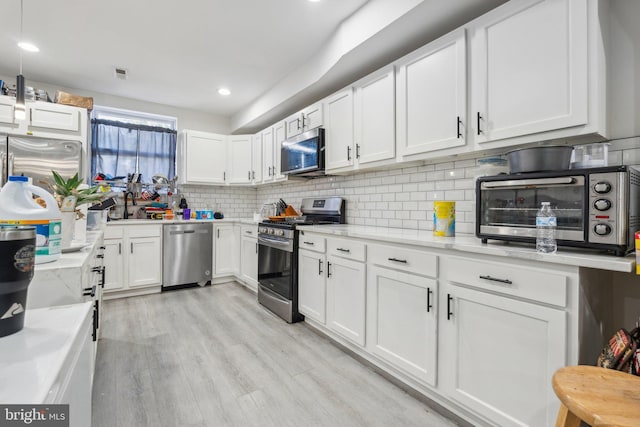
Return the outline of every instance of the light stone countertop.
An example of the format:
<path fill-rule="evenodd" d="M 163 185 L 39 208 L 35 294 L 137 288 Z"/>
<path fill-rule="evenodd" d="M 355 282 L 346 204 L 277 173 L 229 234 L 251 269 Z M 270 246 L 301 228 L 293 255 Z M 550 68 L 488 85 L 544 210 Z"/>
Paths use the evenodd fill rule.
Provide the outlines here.
<path fill-rule="evenodd" d="M 102 235 L 103 231 L 94 231 L 92 232 L 87 232 L 87 241 L 85 246 L 81 249 L 75 252 L 61 253 L 60 258 L 55 261 L 41 264 L 35 264 L 35 270 L 36 273 L 49 270 L 68 269 L 72 269 L 81 268 L 84 264 L 91 251 L 93 246 L 98 238 Z"/>
<path fill-rule="evenodd" d="M 462 252 L 482 254 L 536 261 L 565 265 L 623 272 L 635 272 L 635 258 L 634 254 L 622 257 L 573 248 L 559 247 L 557 254 L 539 254 L 530 245 L 526 245 L 490 240 L 487 244 L 483 244 L 479 238 L 469 234 L 461 234 L 455 237 L 442 237 L 434 236 L 432 231 L 367 226 L 349 225 L 298 226 L 299 230 L 312 232 L 334 236 L 375 240 L 382 242 L 420 246 L 426 248 L 447 249 Z"/>

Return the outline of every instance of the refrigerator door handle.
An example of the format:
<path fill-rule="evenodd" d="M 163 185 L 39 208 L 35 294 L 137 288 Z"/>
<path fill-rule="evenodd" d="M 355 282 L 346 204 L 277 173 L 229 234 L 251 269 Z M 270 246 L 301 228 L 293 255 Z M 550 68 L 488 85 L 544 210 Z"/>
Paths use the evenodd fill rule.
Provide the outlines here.
<path fill-rule="evenodd" d="M 5 166 L 7 158 L 7 154 L 3 152 L 1 153 L 0 154 L 0 186 L 4 186 L 7 176 L 5 169 Z"/>
<path fill-rule="evenodd" d="M 10 176 L 12 176 L 14 173 L 14 153 L 9 153 L 8 156 L 8 160 L 7 177 Z"/>

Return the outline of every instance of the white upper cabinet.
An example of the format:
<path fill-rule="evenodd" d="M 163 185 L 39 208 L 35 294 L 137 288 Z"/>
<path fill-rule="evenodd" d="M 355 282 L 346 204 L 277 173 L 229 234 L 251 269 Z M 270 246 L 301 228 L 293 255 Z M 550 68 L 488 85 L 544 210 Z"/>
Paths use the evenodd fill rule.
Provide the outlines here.
<path fill-rule="evenodd" d="M 252 136 L 252 170 L 251 177 L 254 184 L 262 182 L 263 178 L 263 164 L 262 141 L 262 135 L 258 133 Z"/>
<path fill-rule="evenodd" d="M 470 27 L 471 65 L 471 133 L 480 150 L 484 143 L 579 126 L 587 124 L 589 103 L 588 76 L 589 71 L 588 54 L 588 2 L 583 0 L 523 0 L 509 2 L 473 22 Z M 549 139 L 560 135 L 542 134 L 536 140 Z M 528 141 L 515 140 L 504 142 L 499 145 L 509 145 Z"/>
<path fill-rule="evenodd" d="M 465 30 L 459 29 L 411 53 L 397 62 L 397 138 L 399 159 L 403 157 L 461 146 L 465 145 L 466 110 L 467 106 L 466 47 Z"/>
<path fill-rule="evenodd" d="M 263 168 L 265 172 L 263 178 L 263 182 L 272 182 L 275 177 L 274 154 L 274 137 L 273 128 L 269 127 L 261 132 L 262 144 L 262 152 Z"/>
<path fill-rule="evenodd" d="M 273 126 L 274 146 L 274 181 L 282 181 L 287 179 L 287 175 L 283 175 L 281 172 L 281 149 L 282 143 L 286 138 L 286 129 L 285 122 L 281 121 Z"/>
<path fill-rule="evenodd" d="M 26 104 L 27 108 L 27 116 L 29 128 L 39 128 L 63 130 L 64 131 L 79 132 L 80 128 L 80 116 L 83 111 L 86 115 L 86 110 L 71 107 L 63 105 L 45 102 L 30 102 Z"/>
<path fill-rule="evenodd" d="M 325 114 L 325 136 L 326 140 L 325 153 L 325 169 L 330 171 L 336 169 L 352 166 L 355 158 L 354 147 L 353 89 L 351 87 L 334 94 L 327 98 L 323 103 Z"/>
<path fill-rule="evenodd" d="M 15 98 L 10 97 L 6 96 L 0 96 L 0 125 L 2 129 L 10 129 L 18 126 L 17 125 L 15 119 L 15 114 L 14 110 L 15 102 Z"/>
<path fill-rule="evenodd" d="M 354 84 L 355 94 L 354 110 L 355 118 L 355 157 L 357 166 L 395 158 L 395 75 L 393 66 L 388 66 L 374 73 Z"/>
<path fill-rule="evenodd" d="M 189 130 L 185 130 L 181 136 L 180 152 L 181 158 L 179 163 L 182 169 L 179 175 L 185 184 L 225 184 L 227 172 L 227 145 L 226 136 L 222 135 Z"/>
<path fill-rule="evenodd" d="M 229 174 L 227 178 L 228 183 L 233 184 L 249 184 L 252 180 L 252 135 L 232 135 L 228 137 L 228 168 Z"/>
<path fill-rule="evenodd" d="M 301 111 L 290 116 L 285 119 L 286 131 L 286 137 L 289 138 L 312 129 L 319 127 L 323 125 L 323 114 L 322 103 L 319 102 L 306 108 Z"/>

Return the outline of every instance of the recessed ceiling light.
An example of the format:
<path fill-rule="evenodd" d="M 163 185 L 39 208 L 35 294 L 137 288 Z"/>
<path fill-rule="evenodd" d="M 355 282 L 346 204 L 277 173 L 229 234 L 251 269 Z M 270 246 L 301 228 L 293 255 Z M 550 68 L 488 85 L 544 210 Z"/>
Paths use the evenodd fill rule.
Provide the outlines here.
<path fill-rule="evenodd" d="M 30 43 L 26 42 L 21 42 L 17 45 L 22 49 L 29 52 L 39 52 L 39 48 L 36 46 Z"/>
<path fill-rule="evenodd" d="M 225 88 L 221 88 L 217 90 L 220 95 L 227 96 L 231 94 L 231 91 L 229 89 Z"/>

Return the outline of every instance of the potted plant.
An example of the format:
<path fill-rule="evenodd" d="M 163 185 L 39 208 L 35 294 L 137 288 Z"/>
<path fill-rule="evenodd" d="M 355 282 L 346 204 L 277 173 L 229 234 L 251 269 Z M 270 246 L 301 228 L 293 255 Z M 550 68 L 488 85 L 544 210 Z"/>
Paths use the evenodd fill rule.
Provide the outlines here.
<path fill-rule="evenodd" d="M 84 243 L 86 236 L 86 213 L 89 203 L 97 202 L 103 200 L 107 194 L 99 192 L 99 186 L 95 186 L 89 187 L 83 184 L 77 173 L 72 177 L 65 180 L 58 172 L 52 171 L 53 179 L 53 183 L 49 182 L 48 185 L 55 197 L 62 212 L 62 249 L 69 248 L 73 239 Z"/>

